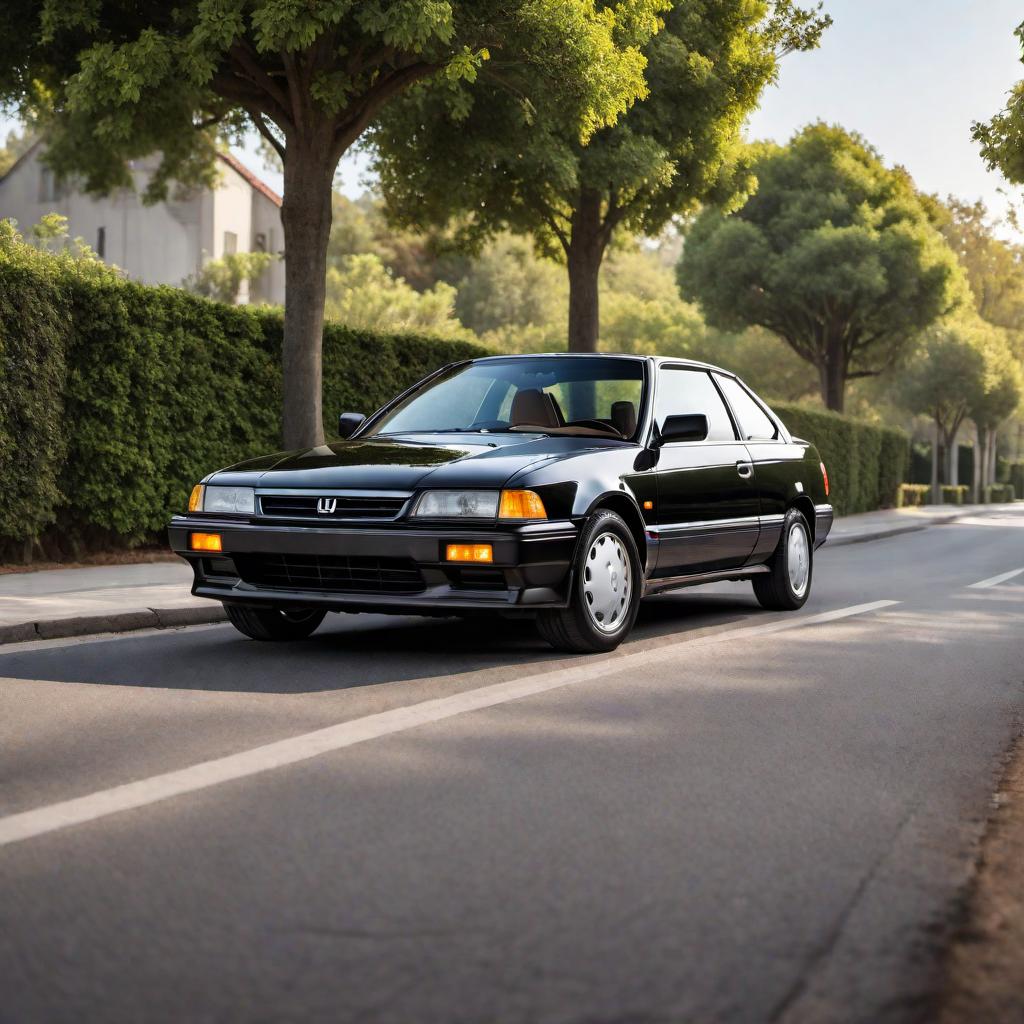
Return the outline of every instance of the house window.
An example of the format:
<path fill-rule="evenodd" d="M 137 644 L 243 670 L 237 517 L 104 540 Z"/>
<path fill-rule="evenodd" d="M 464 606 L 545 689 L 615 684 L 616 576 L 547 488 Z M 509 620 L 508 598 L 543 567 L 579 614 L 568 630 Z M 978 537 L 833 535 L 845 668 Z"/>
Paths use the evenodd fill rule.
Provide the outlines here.
<path fill-rule="evenodd" d="M 231 255 L 237 253 L 237 248 L 238 238 L 237 233 L 229 231 L 224 231 L 224 238 L 223 251 L 224 255 Z"/>
<path fill-rule="evenodd" d="M 105 241 L 106 237 L 105 230 L 105 226 L 99 226 L 97 232 L 96 252 L 100 259 L 105 259 Z"/>
<path fill-rule="evenodd" d="M 57 200 L 59 196 L 56 176 L 50 168 L 44 166 L 40 168 L 39 191 L 38 198 L 40 202 L 53 202 Z"/>
<path fill-rule="evenodd" d="M 259 232 L 254 235 L 253 250 L 257 252 L 267 252 L 267 237 L 265 233 Z"/>

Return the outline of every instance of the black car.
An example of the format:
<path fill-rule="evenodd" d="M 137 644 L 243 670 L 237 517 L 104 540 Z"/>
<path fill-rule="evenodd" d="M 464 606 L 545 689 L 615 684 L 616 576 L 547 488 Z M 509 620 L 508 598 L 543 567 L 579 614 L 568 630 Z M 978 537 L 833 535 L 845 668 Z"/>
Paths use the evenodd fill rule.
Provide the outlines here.
<path fill-rule="evenodd" d="M 488 612 L 534 617 L 544 638 L 556 647 L 576 651 L 610 651 L 628 635 L 642 597 L 710 581 L 751 579 L 757 600 L 768 609 L 799 609 L 810 594 L 813 550 L 825 541 L 833 520 L 826 471 L 813 444 L 791 437 L 784 424 L 735 375 L 716 367 L 678 359 L 617 355 L 555 354 L 492 357 L 446 365 L 368 418 L 348 412 L 339 417 L 340 442 L 257 459 L 211 474 L 192 491 L 188 514 L 172 518 L 170 543 L 195 569 L 194 594 L 222 601 L 231 621 L 242 633 L 260 640 L 300 639 L 313 633 L 328 611 L 458 615 Z"/>

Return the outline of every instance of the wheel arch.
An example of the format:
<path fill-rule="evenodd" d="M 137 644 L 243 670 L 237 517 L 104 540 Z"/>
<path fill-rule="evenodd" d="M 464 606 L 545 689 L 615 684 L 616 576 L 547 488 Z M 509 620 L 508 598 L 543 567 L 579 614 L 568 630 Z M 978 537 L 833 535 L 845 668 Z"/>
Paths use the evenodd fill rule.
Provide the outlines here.
<path fill-rule="evenodd" d="M 788 508 L 794 508 L 802 514 L 807 523 L 810 536 L 811 545 L 813 546 L 815 538 L 816 514 L 814 503 L 807 495 L 799 495 L 790 501 Z"/>
<path fill-rule="evenodd" d="M 630 529 L 643 563 L 645 575 L 648 569 L 649 553 L 645 523 L 636 502 L 627 494 L 620 492 L 608 492 L 596 498 L 587 510 L 586 519 L 600 509 L 607 509 L 619 515 Z"/>

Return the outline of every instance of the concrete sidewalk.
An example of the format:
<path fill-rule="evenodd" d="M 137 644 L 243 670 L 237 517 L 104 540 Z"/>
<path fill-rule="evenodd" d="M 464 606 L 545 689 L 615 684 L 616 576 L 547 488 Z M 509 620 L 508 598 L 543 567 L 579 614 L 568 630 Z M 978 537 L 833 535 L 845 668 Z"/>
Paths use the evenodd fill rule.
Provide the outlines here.
<path fill-rule="evenodd" d="M 147 628 L 162 628 L 220 621 L 226 617 L 220 603 L 191 596 L 192 570 L 183 561 L 146 563 L 5 574 L 0 575 L 0 644 L 5 643 Z M 977 515 L 993 516 L 1011 509 L 1011 505 L 980 505 L 972 506 L 929 506 L 922 508 L 881 511 L 837 518 L 828 542 L 831 547 L 890 537 Z"/>

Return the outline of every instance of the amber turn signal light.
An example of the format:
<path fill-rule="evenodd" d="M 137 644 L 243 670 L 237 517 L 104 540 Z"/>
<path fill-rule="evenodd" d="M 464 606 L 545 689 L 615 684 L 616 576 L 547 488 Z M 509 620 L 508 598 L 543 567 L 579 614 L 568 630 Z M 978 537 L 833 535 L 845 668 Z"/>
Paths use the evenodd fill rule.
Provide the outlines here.
<path fill-rule="evenodd" d="M 821 462 L 820 467 L 823 478 L 825 494 L 828 498 L 830 491 L 829 479 L 826 468 L 823 462 Z"/>
<path fill-rule="evenodd" d="M 493 562 L 493 552 L 491 544 L 448 544 L 446 551 L 446 560 L 453 562 L 488 563 Z"/>
<path fill-rule="evenodd" d="M 500 519 L 547 519 L 546 510 L 540 496 L 530 490 L 502 490 L 498 515 Z"/>
<path fill-rule="evenodd" d="M 222 538 L 220 534 L 212 533 L 194 533 L 190 534 L 190 548 L 195 551 L 222 552 Z"/>
<path fill-rule="evenodd" d="M 198 484 L 192 489 L 188 503 L 188 511 L 191 513 L 202 509 L 203 499 L 203 485 Z"/>

